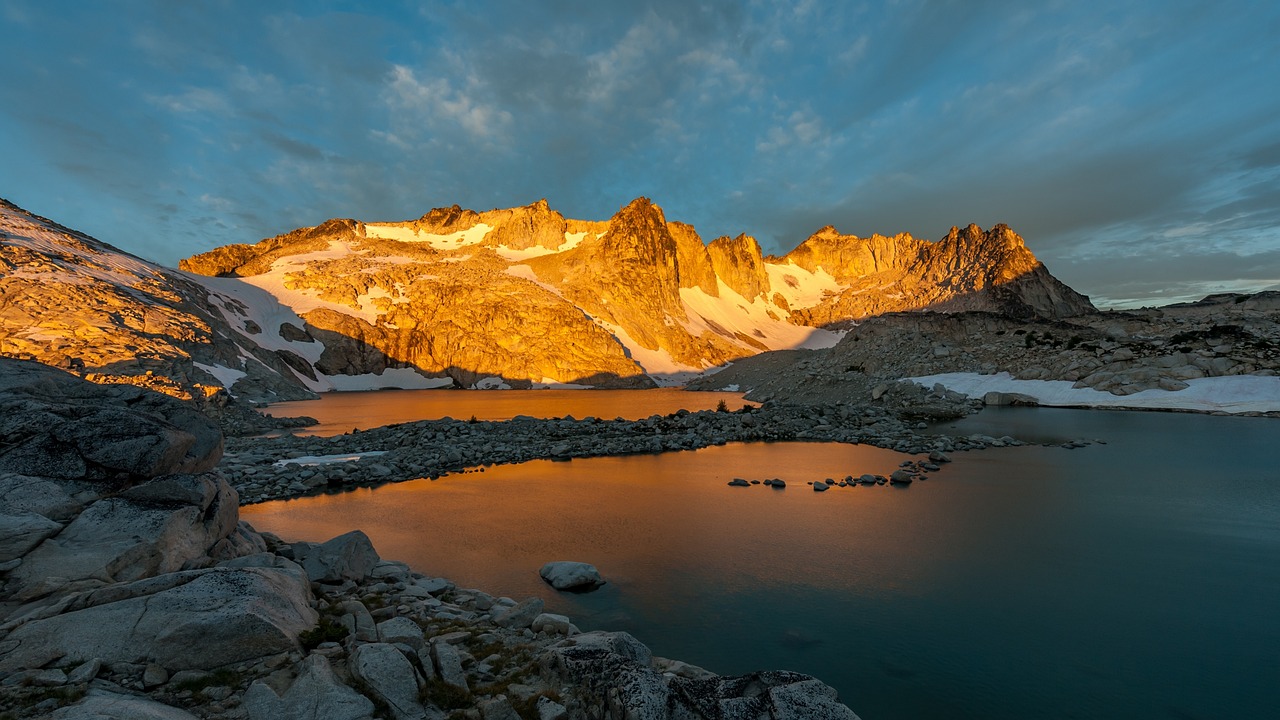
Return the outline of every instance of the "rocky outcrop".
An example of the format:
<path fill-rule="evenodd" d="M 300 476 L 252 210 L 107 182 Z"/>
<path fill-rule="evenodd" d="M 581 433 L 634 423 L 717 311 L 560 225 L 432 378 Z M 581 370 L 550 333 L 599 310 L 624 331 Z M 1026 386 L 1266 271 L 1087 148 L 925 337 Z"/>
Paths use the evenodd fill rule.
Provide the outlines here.
<path fill-rule="evenodd" d="M 996 312 L 1024 319 L 1070 317 L 1095 310 L 1088 299 L 1057 281 L 1032 254 L 1021 237 L 1003 224 L 986 231 L 973 224 L 963 229 L 954 228 L 938 242 L 921 241 L 905 233 L 892 237 L 877 235 L 867 238 L 840 235 L 834 228 L 825 227 L 786 256 L 785 260 L 809 271 L 825 270 L 845 287 L 813 307 L 795 312 L 805 323 L 823 325 L 905 310 L 927 309 L 948 312 L 980 310 Z"/>
<path fill-rule="evenodd" d="M 754 238 L 744 234 L 734 238 L 722 237 L 714 240 L 707 247 L 716 275 L 727 285 L 740 295 L 748 300 L 753 300 L 769 292 L 771 288 L 760 247 Z"/>
<path fill-rule="evenodd" d="M 136 384 L 200 404 L 225 405 L 225 393 L 218 397 L 223 382 L 204 368 L 214 366 L 236 368 L 236 374 L 254 383 L 255 397 L 274 399 L 302 399 L 314 396 L 277 353 L 260 346 L 244 324 L 232 324 L 220 308 L 221 299 L 184 275 L 124 253 L 114 247 L 0 200 L 0 351 L 0 355 L 31 360 L 74 371 L 95 382 Z M 245 254 L 233 249 L 223 255 Z"/>
<path fill-rule="evenodd" d="M 1273 308 L 1266 297 L 1251 302 L 1251 296 L 1234 296 L 1162 308 L 1087 314 L 1059 320 L 1022 321 L 1005 314 L 987 312 L 894 314 L 866 319 L 831 349 L 797 353 L 766 353 L 740 361 L 715 375 L 692 384 L 691 389 L 713 389 L 735 384 L 757 401 L 769 398 L 794 402 L 865 402 L 873 389 L 886 381 L 947 373 L 1010 374 L 1014 379 L 1068 381 L 1076 388 L 1090 388 L 1122 397 L 1153 388 L 1177 393 L 1198 379 L 1241 375 L 1274 376 L 1280 372 L 1280 308 Z"/>

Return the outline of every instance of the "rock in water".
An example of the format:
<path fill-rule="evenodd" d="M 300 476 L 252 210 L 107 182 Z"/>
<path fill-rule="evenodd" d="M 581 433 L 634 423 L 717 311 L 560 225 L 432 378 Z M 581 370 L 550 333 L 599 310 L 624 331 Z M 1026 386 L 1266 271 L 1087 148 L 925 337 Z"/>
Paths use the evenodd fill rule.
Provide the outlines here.
<path fill-rule="evenodd" d="M 595 566 L 587 563 L 568 561 L 553 561 L 545 564 L 540 571 L 540 576 L 549 584 L 558 590 L 578 592 L 586 592 L 597 589 L 606 583 Z"/>

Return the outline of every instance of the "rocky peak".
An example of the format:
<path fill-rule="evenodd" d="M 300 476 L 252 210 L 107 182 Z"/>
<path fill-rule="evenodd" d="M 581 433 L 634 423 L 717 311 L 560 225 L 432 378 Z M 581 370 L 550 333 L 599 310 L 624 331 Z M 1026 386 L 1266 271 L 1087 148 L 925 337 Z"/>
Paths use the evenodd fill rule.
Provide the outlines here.
<path fill-rule="evenodd" d="M 484 243 L 490 246 L 502 246 L 518 250 L 541 247 L 554 250 L 563 244 L 567 227 L 566 219 L 558 212 L 551 210 L 546 200 L 542 199 L 530 205 L 505 210 L 497 209 L 478 215 L 477 221 L 493 228 L 486 236 Z"/>
<path fill-rule="evenodd" d="M 732 239 L 726 236 L 715 239 L 708 247 L 708 253 L 716 273 L 723 282 L 749 301 L 769 291 L 770 284 L 759 244 L 754 238 L 744 233 Z"/>
<path fill-rule="evenodd" d="M 421 232 L 436 234 L 447 234 L 472 227 L 479 221 L 479 215 L 471 210 L 461 208 L 458 204 L 445 208 L 434 208 L 413 223 L 414 227 Z"/>

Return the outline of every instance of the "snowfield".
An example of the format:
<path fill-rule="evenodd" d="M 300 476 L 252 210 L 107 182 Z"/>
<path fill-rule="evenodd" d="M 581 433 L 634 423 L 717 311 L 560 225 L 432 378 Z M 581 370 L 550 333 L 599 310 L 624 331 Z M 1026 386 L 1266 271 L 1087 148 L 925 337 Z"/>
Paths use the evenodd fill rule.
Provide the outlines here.
<path fill-rule="evenodd" d="M 1280 412 L 1280 377 L 1245 375 L 1203 378 L 1188 380 L 1188 387 L 1180 391 L 1151 389 L 1125 396 L 1119 396 L 1089 388 L 1074 388 L 1071 381 L 1019 380 L 1006 373 L 983 375 L 972 373 L 947 373 L 935 375 L 907 378 L 928 387 L 936 383 L 978 399 L 990 391 L 1020 393 L 1034 397 L 1044 406 L 1066 407 L 1160 409 L 1180 409 L 1207 412 L 1241 413 L 1250 412 Z"/>

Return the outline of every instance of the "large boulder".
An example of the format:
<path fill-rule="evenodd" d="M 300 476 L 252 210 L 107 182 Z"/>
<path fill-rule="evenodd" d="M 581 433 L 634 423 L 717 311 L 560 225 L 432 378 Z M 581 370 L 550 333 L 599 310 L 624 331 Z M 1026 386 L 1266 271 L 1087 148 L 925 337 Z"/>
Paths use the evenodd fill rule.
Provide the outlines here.
<path fill-rule="evenodd" d="M 387 705 L 394 720 L 421 720 L 426 712 L 418 699 L 419 691 L 416 674 L 409 660 L 392 645 L 385 643 L 371 643 L 357 646 L 351 654 L 348 665 L 353 676 L 362 681 L 372 694 Z"/>
<path fill-rule="evenodd" d="M 381 560 L 367 535 L 359 529 L 339 536 L 319 545 L 307 548 L 300 562 L 312 581 L 332 583 L 338 583 L 344 580 L 358 581 L 369 577 L 373 569 Z"/>
<path fill-rule="evenodd" d="M 605 584 L 599 572 L 595 566 L 584 562 L 560 561 L 553 561 L 545 564 L 540 571 L 541 578 L 556 589 L 578 592 L 585 592 L 593 590 Z"/>
<path fill-rule="evenodd" d="M 220 477 L 208 474 L 200 476 L 166 476 L 146 483 L 116 497 L 99 500 L 88 507 L 54 537 L 50 537 L 25 554 L 22 564 L 10 574 L 5 593 L 25 601 L 45 595 L 55 587 L 48 582 L 51 577 L 64 579 L 55 588 L 66 591 L 89 589 L 114 582 L 127 582 L 182 569 L 190 564 L 213 564 L 207 557 L 208 551 L 238 528 L 238 494 Z"/>
<path fill-rule="evenodd" d="M 370 700 L 340 682 L 334 674 L 326 656 L 313 653 L 301 662 L 298 676 L 283 694 L 278 694 L 268 685 L 261 681 L 254 682 L 244 694 L 243 706 L 250 720 L 361 720 L 372 716 L 375 708 Z"/>
<path fill-rule="evenodd" d="M 60 654 L 70 663 L 99 658 L 105 662 L 154 662 L 172 671 L 210 669 L 241 661 L 298 649 L 297 634 L 314 627 L 319 616 L 311 607 L 310 585 L 304 573 L 291 562 L 287 568 L 216 568 L 169 573 L 129 583 L 118 583 L 33 611 L 32 616 L 9 621 L 13 627 L 6 640 L 18 643 L 0 662 L 0 671 L 43 664 L 49 657 Z"/>
<path fill-rule="evenodd" d="M 196 720 L 196 716 L 184 710 L 156 702 L 144 696 L 130 695 L 98 688 L 90 688 L 86 695 L 80 702 L 57 710 L 51 716 L 53 720 Z"/>
<path fill-rule="evenodd" d="M 39 363 L 0 358 L 0 437 L 6 437 L 6 446 L 0 453 L 0 471 L 54 478 L 120 481 L 176 473 L 201 473 L 215 468 L 222 455 L 223 437 L 216 424 L 195 408 L 159 393 L 128 385 L 97 385 Z"/>

